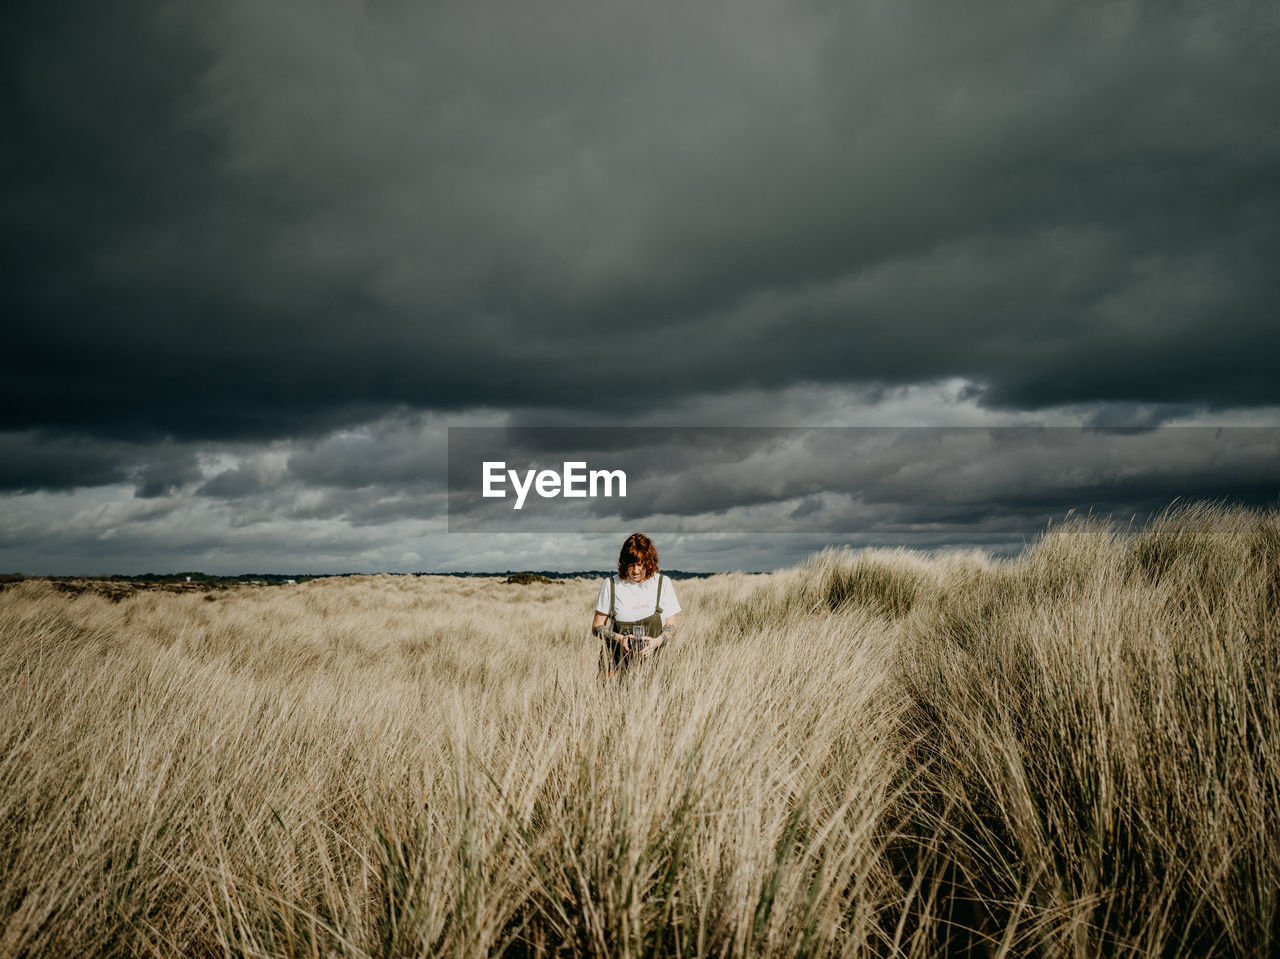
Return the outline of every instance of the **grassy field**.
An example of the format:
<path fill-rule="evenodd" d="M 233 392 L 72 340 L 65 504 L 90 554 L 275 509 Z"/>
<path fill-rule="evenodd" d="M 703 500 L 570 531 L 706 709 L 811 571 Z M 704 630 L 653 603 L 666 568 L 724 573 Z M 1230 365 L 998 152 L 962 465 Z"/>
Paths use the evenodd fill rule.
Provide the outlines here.
<path fill-rule="evenodd" d="M 17 582 L 0 594 L 0 956 L 934 956 L 1272 956 L 1280 945 L 1280 515 L 1190 506 L 1138 531 L 1079 521 L 1054 528 L 1019 559 L 834 551 L 775 575 L 728 574 L 680 583 L 683 627 L 677 643 L 623 683 L 599 683 L 589 624 L 596 582 L 505 586 L 500 580 L 380 576 L 211 591 L 59 592 L 48 581 Z"/>

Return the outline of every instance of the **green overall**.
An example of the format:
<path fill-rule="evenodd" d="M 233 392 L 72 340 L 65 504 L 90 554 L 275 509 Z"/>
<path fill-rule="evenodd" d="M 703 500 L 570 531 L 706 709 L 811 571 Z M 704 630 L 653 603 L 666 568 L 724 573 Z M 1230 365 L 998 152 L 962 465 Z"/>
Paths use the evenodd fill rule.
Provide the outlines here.
<path fill-rule="evenodd" d="M 610 618 L 613 622 L 615 631 L 629 636 L 633 635 L 633 628 L 640 625 L 643 629 L 643 635 L 650 638 L 656 638 L 662 634 L 663 625 L 661 594 L 663 578 L 661 573 L 657 573 L 659 580 L 655 604 L 655 612 L 649 616 L 636 621 L 616 621 L 616 598 L 614 577 L 609 577 L 610 595 Z M 608 673 L 628 668 L 636 657 L 624 651 L 618 643 L 607 640 L 601 655 L 601 669 Z"/>

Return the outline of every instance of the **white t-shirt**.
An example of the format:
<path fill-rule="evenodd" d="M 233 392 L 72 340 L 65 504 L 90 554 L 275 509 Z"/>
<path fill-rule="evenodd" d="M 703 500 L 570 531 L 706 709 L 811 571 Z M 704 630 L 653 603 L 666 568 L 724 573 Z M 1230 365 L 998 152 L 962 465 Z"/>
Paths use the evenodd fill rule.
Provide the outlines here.
<path fill-rule="evenodd" d="M 634 622 L 651 616 L 656 610 L 659 576 L 663 580 L 661 596 L 663 620 L 682 611 L 672 581 L 661 573 L 639 583 L 634 583 L 616 575 L 612 577 L 616 592 L 617 620 L 624 622 Z M 605 579 L 602 583 L 595 610 L 613 616 L 610 606 L 610 579 Z"/>

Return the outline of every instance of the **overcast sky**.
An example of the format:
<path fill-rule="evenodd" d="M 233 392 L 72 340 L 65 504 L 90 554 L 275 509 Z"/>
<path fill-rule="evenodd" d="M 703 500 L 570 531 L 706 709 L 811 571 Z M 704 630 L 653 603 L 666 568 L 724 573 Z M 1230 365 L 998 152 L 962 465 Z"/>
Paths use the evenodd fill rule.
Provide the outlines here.
<path fill-rule="evenodd" d="M 1096 508 L 1126 521 L 1182 496 L 1275 505 L 1280 489 L 1280 57 L 1280 6 L 1272 2 L 827 2 L 493 2 L 120 0 L 112 3 L 9 3 L 2 14 L 4 271 L 0 357 L 0 568 L 35 573 L 573 569 L 607 568 L 633 524 L 674 531 L 658 544 L 667 567 L 774 569 L 834 541 L 1016 549 L 1065 510 Z M 742 471 L 714 474 L 690 456 L 668 470 L 659 501 L 633 501 L 580 534 L 446 532 L 446 429 L 482 426 L 1118 426 L 1058 470 L 1009 474 L 1007 456 L 975 455 L 961 478 L 925 447 L 887 473 L 853 450 L 745 459 Z M 738 507 L 806 521 L 758 536 Z M 1222 447 L 1192 424 L 1265 427 Z"/>

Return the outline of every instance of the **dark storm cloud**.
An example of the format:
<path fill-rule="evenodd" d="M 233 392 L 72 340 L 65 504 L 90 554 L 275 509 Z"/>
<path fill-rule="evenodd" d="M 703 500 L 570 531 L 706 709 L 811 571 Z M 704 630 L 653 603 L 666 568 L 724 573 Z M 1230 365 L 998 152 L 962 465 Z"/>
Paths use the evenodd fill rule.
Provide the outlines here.
<path fill-rule="evenodd" d="M 304 484 L 349 489 L 380 485 L 422 490 L 443 488 L 446 452 L 444 428 L 432 427 L 410 417 L 394 417 L 367 425 L 359 431 L 346 431 L 326 437 L 291 454 L 288 460 L 289 475 Z"/>
<path fill-rule="evenodd" d="M 153 4 L 42 5 L 5 14 L 4 63 L 5 350 L 0 355 L 0 426 L 157 438 L 322 436 L 398 408 L 582 408 L 638 375 L 655 388 L 645 406 L 721 391 L 810 383 L 902 384 L 953 376 L 972 380 L 987 404 L 1032 408 L 1064 403 L 1247 405 L 1279 401 L 1276 259 L 1280 251 L 1277 7 L 1265 2 L 1189 3 L 605 3 Z M 361 486 L 360 469 L 333 476 L 308 452 L 291 467 L 325 482 Z M 154 493 L 190 477 L 178 466 L 141 484 Z"/>
<path fill-rule="evenodd" d="M 19 432 L 0 433 L 0 492 L 17 492 L 37 490 L 63 490 L 119 484 L 132 484 L 138 497 L 152 498 L 187 486 L 200 478 L 196 450 L 188 445 L 165 443 L 139 444 L 31 430 Z"/>
<path fill-rule="evenodd" d="M 198 487 L 196 493 L 201 496 L 228 501 L 237 501 L 256 494 L 264 494 L 279 490 L 280 485 L 278 476 L 265 469 L 259 464 L 251 461 L 229 468 L 217 473 Z"/>
<path fill-rule="evenodd" d="M 24 491 L 40 489 L 73 489 L 79 487 L 107 485 L 126 482 L 129 478 L 128 459 L 121 444 L 93 442 L 82 438 L 50 437 L 37 431 L 0 434 L 0 491 Z"/>
<path fill-rule="evenodd" d="M 276 515 L 293 520 L 339 519 L 355 527 L 408 519 L 429 519 L 443 515 L 445 488 L 445 428 L 424 418 L 400 413 L 367 423 L 357 429 L 338 431 L 322 438 L 274 444 L 266 449 L 249 448 L 197 486 L 193 492 L 204 499 L 232 504 L 253 523 Z"/>

